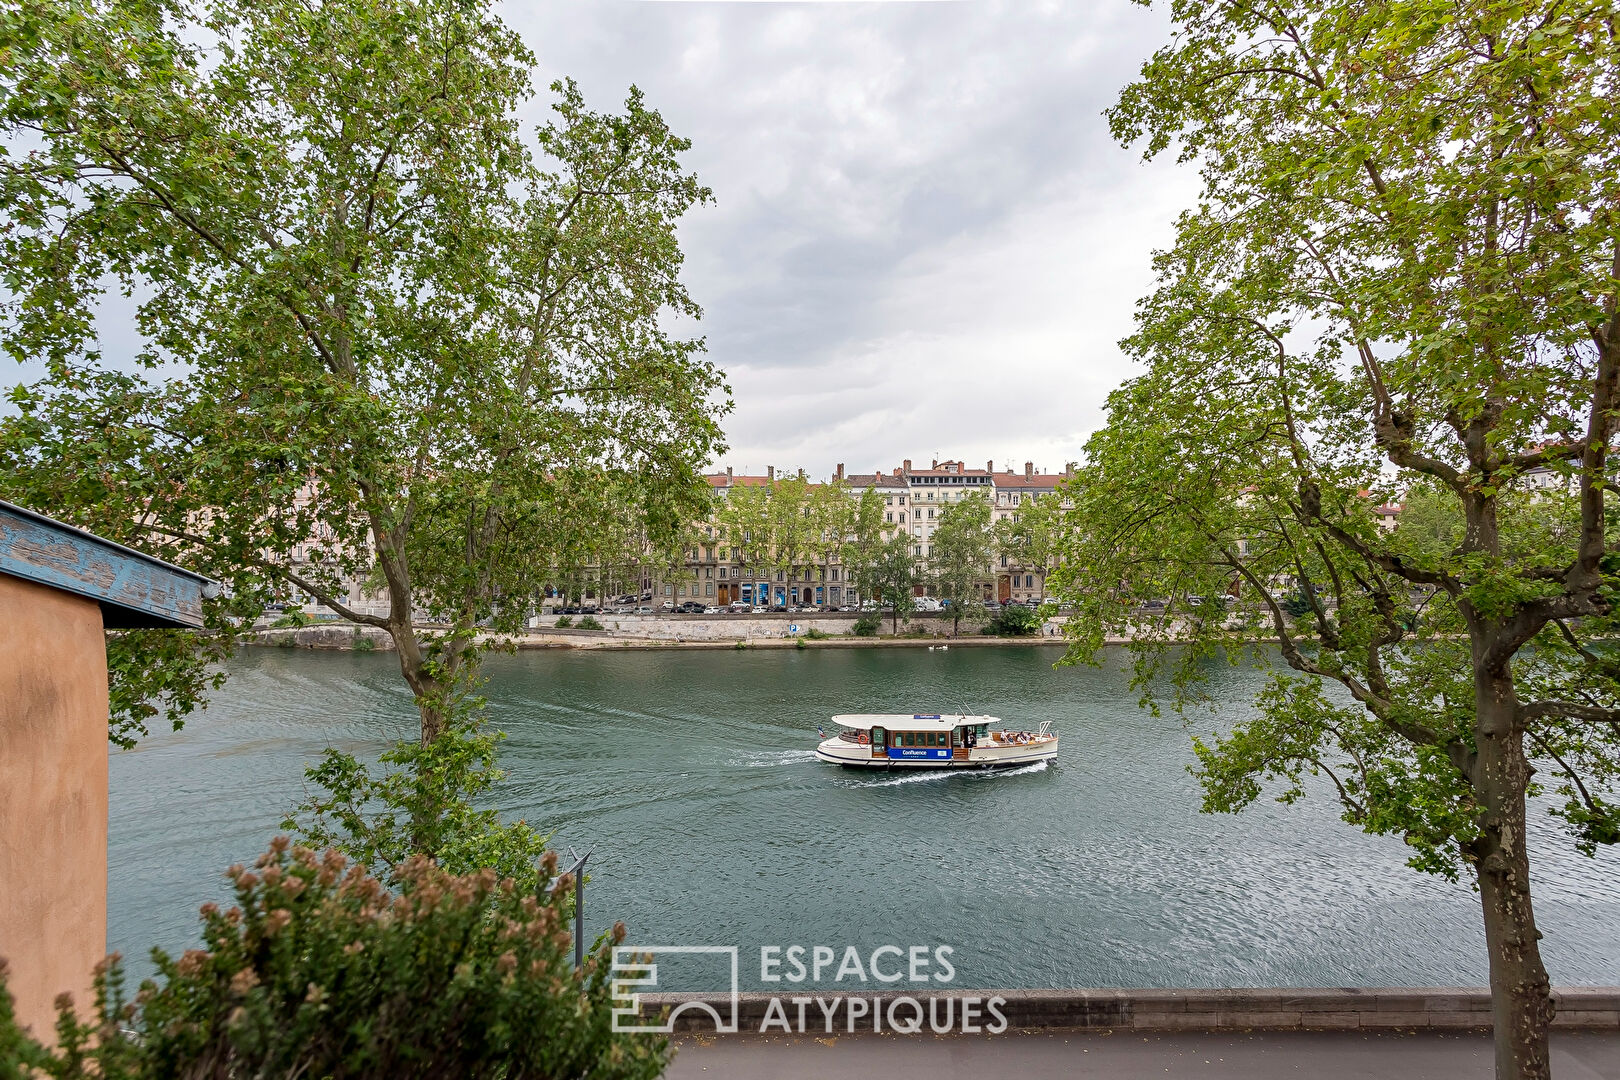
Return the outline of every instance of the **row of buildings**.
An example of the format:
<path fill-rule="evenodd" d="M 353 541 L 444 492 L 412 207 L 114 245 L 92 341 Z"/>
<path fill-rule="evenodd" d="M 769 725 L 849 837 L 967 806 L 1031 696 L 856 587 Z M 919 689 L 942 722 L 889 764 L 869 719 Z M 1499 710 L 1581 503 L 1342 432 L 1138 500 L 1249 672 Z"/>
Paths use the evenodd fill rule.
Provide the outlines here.
<path fill-rule="evenodd" d="M 924 470 L 908 459 L 887 472 L 847 473 L 843 464 L 837 465 L 830 483 L 857 501 L 870 489 L 881 496 L 885 539 L 899 532 L 910 535 L 919 565 L 932 555 L 933 535 L 947 507 L 977 493 L 984 495 L 991 504 L 993 521 L 1004 521 L 1037 499 L 1053 495 L 1064 477 L 1072 473 L 1072 463 L 1061 474 L 1037 470 L 1033 462 L 1026 462 L 1023 471 L 996 470 L 992 461 L 979 470 L 959 461 L 932 461 Z M 820 558 L 798 566 L 763 569 L 750 565 L 738 548 L 725 542 L 724 533 L 713 521 L 701 525 L 701 542 L 687 550 L 686 564 L 666 578 L 645 577 L 642 592 L 660 602 L 698 602 L 720 606 L 737 603 L 777 606 L 842 607 L 862 601 L 831 545 Z M 1022 565 L 1009 555 L 997 555 L 986 569 L 987 598 L 1003 602 L 1043 598 L 1048 566 Z M 774 468 L 761 475 L 743 475 L 729 469 L 706 478 L 721 501 L 742 487 L 768 487 L 778 480 Z M 927 585 L 917 585 L 919 596 L 927 592 Z"/>
<path fill-rule="evenodd" d="M 542 611 L 570 605 L 602 606 L 621 598 L 658 606 L 695 602 L 716 606 L 744 603 L 771 606 L 839 608 L 863 601 L 839 558 L 837 542 L 825 543 L 797 565 L 763 565 L 728 538 L 722 521 L 726 501 L 743 488 L 771 490 L 788 475 L 771 468 L 762 474 L 741 474 L 730 468 L 705 478 L 716 497 L 715 512 L 707 521 L 696 523 L 681 566 L 580 567 L 568 584 L 558 583 L 541 600 Z M 991 504 L 993 522 L 1007 521 L 1040 498 L 1051 497 L 1073 466 L 1051 473 L 1026 462 L 1022 471 L 996 469 L 991 461 L 979 470 L 959 461 L 931 461 L 927 468 L 916 468 L 909 458 L 891 470 L 848 474 L 841 463 L 827 483 L 804 482 L 804 473 L 793 474 L 810 491 L 826 494 L 836 491 L 857 502 L 870 490 L 881 498 L 883 539 L 902 533 L 910 536 L 919 567 L 933 554 L 933 535 L 947 507 L 974 494 L 983 494 Z M 1013 556 L 998 553 L 985 570 L 986 600 L 1033 601 L 1044 597 L 1048 566 L 1025 565 Z M 329 554 L 342 543 L 322 524 L 293 554 L 293 569 L 330 565 Z M 343 577 L 344 602 L 355 611 L 385 615 L 388 603 L 372 582 Z M 289 585 L 283 601 L 313 614 L 327 613 L 318 600 Z M 927 585 L 918 585 L 918 596 L 928 592 Z"/>

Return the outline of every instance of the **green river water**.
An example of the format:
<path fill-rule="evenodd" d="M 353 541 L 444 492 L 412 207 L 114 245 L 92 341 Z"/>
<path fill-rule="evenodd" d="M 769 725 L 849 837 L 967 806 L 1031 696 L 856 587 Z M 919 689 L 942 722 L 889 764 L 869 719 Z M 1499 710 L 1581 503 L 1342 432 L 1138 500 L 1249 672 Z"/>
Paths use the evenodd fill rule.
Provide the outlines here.
<path fill-rule="evenodd" d="M 703 651 L 527 652 L 488 661 L 490 715 L 506 733 L 501 808 L 554 832 L 557 845 L 594 851 L 586 912 L 593 932 L 622 918 L 635 945 L 740 945 L 744 986 L 759 986 L 758 946 L 951 946 L 958 987 L 1480 985 L 1486 973 L 1477 899 L 1469 888 L 1410 871 L 1399 839 L 1370 837 L 1339 821 L 1335 805 L 1321 796 L 1288 808 L 1266 800 L 1241 816 L 1200 815 L 1187 726 L 1139 709 L 1118 653 L 1101 669 L 1053 669 L 1057 648 L 1007 648 Z M 284 812 L 304 795 L 303 769 L 329 744 L 372 755 L 414 729 L 415 713 L 392 655 L 253 649 L 232 662 L 229 684 L 184 729 L 111 754 L 110 943 L 144 973 L 148 947 L 183 948 L 196 938 L 196 905 L 228 895 L 220 870 L 260 853 Z M 1058 763 L 992 774 L 863 774 L 814 761 L 815 725 L 840 712 L 957 711 L 964 707 L 1027 729 L 1049 719 L 1063 739 Z M 1581 857 L 1537 808 L 1532 832 L 1536 898 L 1545 956 L 1555 984 L 1620 984 L 1620 851 Z M 1214 684 L 1221 708 L 1191 725 L 1204 733 L 1244 716 L 1263 673 L 1220 665 Z"/>

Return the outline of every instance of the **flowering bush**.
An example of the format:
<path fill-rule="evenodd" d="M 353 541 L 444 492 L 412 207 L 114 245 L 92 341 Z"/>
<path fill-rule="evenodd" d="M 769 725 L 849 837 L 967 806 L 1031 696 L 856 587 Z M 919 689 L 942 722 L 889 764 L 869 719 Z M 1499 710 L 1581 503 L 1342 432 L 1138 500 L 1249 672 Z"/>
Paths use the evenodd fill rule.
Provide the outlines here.
<path fill-rule="evenodd" d="M 232 867 L 236 904 L 224 910 L 212 903 L 202 906 L 204 946 L 174 958 L 154 950 L 161 978 L 144 983 L 133 1005 L 125 1004 L 117 959 L 98 972 L 96 1020 L 82 1023 L 64 1001 L 55 1052 L 6 1032 L 8 1016 L 0 1009 L 0 1077 L 26 1063 L 71 1080 L 268 1077 L 399 1078 L 653 1078 L 668 1063 L 666 1041 L 612 1032 L 609 993 L 610 949 L 624 938 L 622 923 L 592 947 L 581 972 L 574 972 L 567 916 L 573 889 L 566 877 L 555 891 L 537 896 L 489 870 L 457 877 L 418 856 L 396 869 L 397 893 L 334 850 L 320 856 L 279 836 L 253 869 Z M 548 852 L 542 870 L 555 873 L 555 855 Z"/>

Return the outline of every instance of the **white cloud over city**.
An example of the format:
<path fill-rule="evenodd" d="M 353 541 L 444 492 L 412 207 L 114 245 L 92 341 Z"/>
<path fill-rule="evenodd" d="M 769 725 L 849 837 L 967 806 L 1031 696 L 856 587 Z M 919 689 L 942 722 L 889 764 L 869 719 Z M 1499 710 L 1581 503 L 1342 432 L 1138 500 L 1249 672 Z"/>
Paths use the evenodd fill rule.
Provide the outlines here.
<path fill-rule="evenodd" d="M 694 212 L 682 230 L 690 286 L 707 313 L 700 329 L 732 385 L 737 409 L 726 423 L 731 448 L 720 463 L 759 472 L 768 464 L 826 474 L 839 461 L 856 472 L 939 456 L 1062 467 L 1098 423 L 1105 395 L 1130 369 L 1115 343 L 1129 331 L 1134 300 L 1148 287 L 1151 249 L 1168 241 L 1174 214 L 1193 200 L 1196 178 L 1169 162 L 1148 164 L 1112 141 L 1102 112 L 1168 32 L 1158 13 L 1129 3 L 665 3 L 611 0 L 597 3 L 509 4 L 502 11 L 540 57 L 542 81 L 572 75 L 595 108 L 611 108 L 634 81 L 679 133 L 694 139 L 690 162 L 716 194 L 717 205 Z M 542 92 L 531 105 L 538 120 L 548 96 Z"/>

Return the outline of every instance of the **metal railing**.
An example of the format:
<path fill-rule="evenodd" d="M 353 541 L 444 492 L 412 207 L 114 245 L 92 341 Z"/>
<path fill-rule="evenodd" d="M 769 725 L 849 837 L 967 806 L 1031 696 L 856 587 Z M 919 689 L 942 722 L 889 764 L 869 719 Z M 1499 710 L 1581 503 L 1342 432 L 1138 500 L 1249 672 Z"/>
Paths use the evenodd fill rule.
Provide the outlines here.
<path fill-rule="evenodd" d="M 570 853 L 576 860 L 572 867 L 550 880 L 546 887 L 546 892 L 554 892 L 564 877 L 572 877 L 574 884 L 574 947 L 575 957 L 574 962 L 576 970 L 582 968 L 584 955 L 583 937 L 584 929 L 584 909 L 583 890 L 585 878 L 584 869 L 588 860 L 595 851 L 589 851 L 580 856 L 571 846 Z"/>

